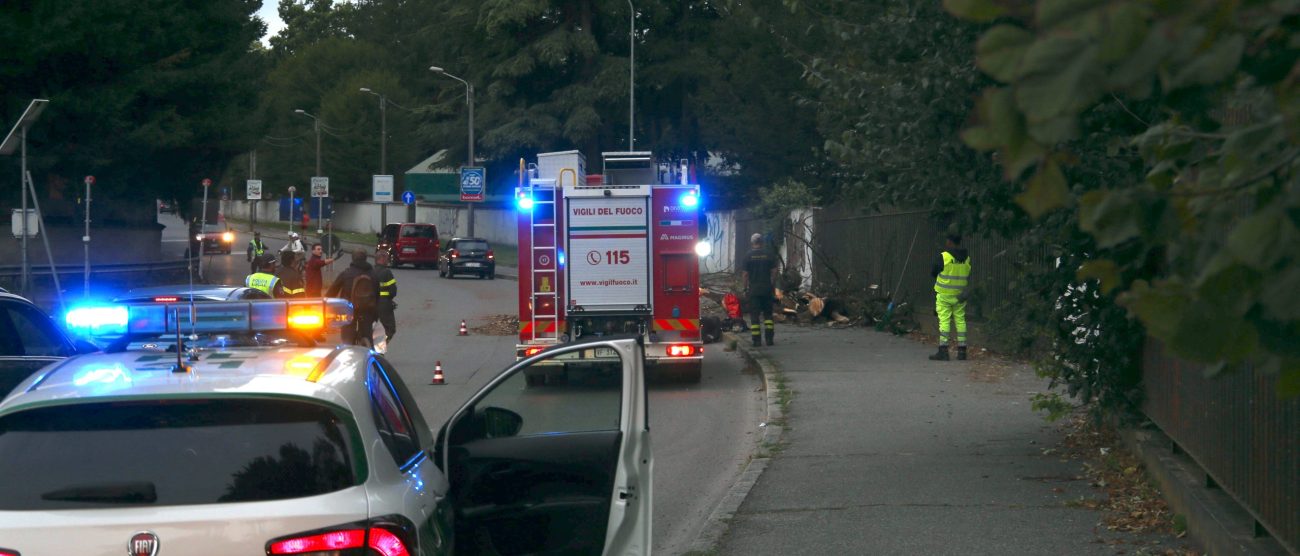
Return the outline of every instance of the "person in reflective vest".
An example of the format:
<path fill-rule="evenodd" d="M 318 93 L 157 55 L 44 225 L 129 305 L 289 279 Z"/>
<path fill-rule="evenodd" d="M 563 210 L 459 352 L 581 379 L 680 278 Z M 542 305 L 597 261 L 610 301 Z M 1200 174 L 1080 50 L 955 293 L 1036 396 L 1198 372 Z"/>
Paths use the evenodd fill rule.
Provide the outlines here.
<path fill-rule="evenodd" d="M 254 232 L 254 237 L 249 242 L 246 251 L 246 258 L 250 265 L 250 273 L 255 273 L 257 270 L 257 260 L 264 255 L 266 251 L 266 247 L 261 238 L 260 232 Z"/>
<path fill-rule="evenodd" d="M 280 293 L 275 297 L 284 297 L 289 298 L 304 297 L 306 290 L 305 285 L 301 274 L 295 266 L 296 256 L 293 252 L 281 252 L 281 263 L 279 268 L 274 274 L 279 280 Z"/>
<path fill-rule="evenodd" d="M 272 297 L 277 297 L 281 290 L 279 278 L 272 273 L 275 266 L 274 258 L 270 255 L 264 255 L 254 260 L 254 263 L 257 267 L 256 271 L 248 276 L 244 282 L 247 287 L 259 290 Z"/>
<path fill-rule="evenodd" d="M 945 247 L 934 261 L 931 274 L 935 278 L 936 308 L 938 319 L 939 342 L 938 351 L 928 358 L 932 360 L 949 360 L 950 321 L 954 321 L 956 330 L 957 350 L 957 360 L 967 360 L 967 327 L 965 317 L 965 311 L 969 280 L 972 268 L 972 263 L 967 249 L 961 246 L 962 238 L 959 234 L 948 234 Z"/>
<path fill-rule="evenodd" d="M 375 256 L 374 274 L 378 290 L 377 319 L 383 326 L 386 338 L 385 343 L 390 343 L 396 332 L 395 307 L 396 309 L 397 281 L 389 267 L 389 255 L 387 250 L 379 250 Z"/>

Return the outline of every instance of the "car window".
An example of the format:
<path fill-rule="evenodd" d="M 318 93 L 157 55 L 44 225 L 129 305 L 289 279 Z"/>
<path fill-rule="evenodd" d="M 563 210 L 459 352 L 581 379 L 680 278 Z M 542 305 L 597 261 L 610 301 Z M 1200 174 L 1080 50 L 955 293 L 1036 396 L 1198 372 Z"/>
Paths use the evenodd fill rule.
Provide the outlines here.
<path fill-rule="evenodd" d="M 29 306 L 17 304 L 7 304 L 0 312 L 5 322 L 0 323 L 0 333 L 10 337 L 5 341 L 0 341 L 0 354 L 12 356 L 70 356 L 69 348 L 59 332 L 44 314 Z"/>
<path fill-rule="evenodd" d="M 381 356 L 376 356 L 375 361 L 380 366 L 380 371 L 387 380 L 396 395 L 398 402 L 412 424 L 415 439 L 419 448 L 427 448 L 433 445 L 434 438 L 420 409 L 409 389 L 396 371 L 394 366 Z"/>
<path fill-rule="evenodd" d="M 475 404 L 475 416 L 488 427 L 480 433 L 493 438 L 490 416 L 495 409 L 503 409 L 522 417 L 522 422 L 514 436 L 618 430 L 620 426 L 622 385 L 622 362 L 617 352 L 611 348 L 597 347 L 549 357 L 517 371 Z M 530 388 L 528 374 L 539 378 L 543 376 L 565 377 L 562 381 L 548 382 L 543 386 L 536 377 Z"/>
<path fill-rule="evenodd" d="M 375 421 L 379 436 L 399 467 L 403 465 L 419 452 L 419 439 L 416 435 L 410 417 L 398 400 L 387 379 L 380 370 L 377 364 L 372 361 L 369 367 L 367 382 L 370 394 Z"/>
<path fill-rule="evenodd" d="M 22 411 L 0 419 L 0 477 L 23 479 L 0 481 L 0 510 L 76 509 L 144 505 L 158 506 L 226 503 L 288 499 L 319 495 L 362 484 L 366 468 L 358 463 L 359 442 L 353 419 L 342 411 L 309 401 L 229 398 L 219 399 L 116 402 L 55 406 Z"/>
<path fill-rule="evenodd" d="M 401 230 L 401 237 L 408 238 L 431 238 L 435 237 L 435 228 L 431 226 L 404 226 Z"/>
<path fill-rule="evenodd" d="M 461 240 L 456 243 L 456 249 L 466 251 L 485 251 L 489 249 L 488 243 L 486 241 L 476 240 Z"/>

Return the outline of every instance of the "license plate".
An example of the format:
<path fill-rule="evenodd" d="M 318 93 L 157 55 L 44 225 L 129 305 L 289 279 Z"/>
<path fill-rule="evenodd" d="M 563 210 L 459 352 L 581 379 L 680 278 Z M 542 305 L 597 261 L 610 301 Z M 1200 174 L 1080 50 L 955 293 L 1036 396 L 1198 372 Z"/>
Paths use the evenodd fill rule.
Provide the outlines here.
<path fill-rule="evenodd" d="M 401 251 L 404 253 L 415 253 L 417 249 L 408 247 L 404 247 Z"/>
<path fill-rule="evenodd" d="M 594 356 L 597 358 L 618 358 L 618 354 L 613 348 L 605 347 L 596 347 L 594 350 Z"/>
<path fill-rule="evenodd" d="M 480 267 L 480 263 L 472 262 L 470 263 L 466 263 L 465 267 L 475 268 Z"/>

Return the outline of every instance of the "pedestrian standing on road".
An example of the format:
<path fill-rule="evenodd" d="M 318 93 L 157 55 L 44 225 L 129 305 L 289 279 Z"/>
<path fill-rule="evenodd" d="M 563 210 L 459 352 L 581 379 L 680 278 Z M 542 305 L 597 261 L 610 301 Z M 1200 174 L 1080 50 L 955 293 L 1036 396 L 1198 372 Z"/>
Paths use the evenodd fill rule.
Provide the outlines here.
<path fill-rule="evenodd" d="M 302 212 L 301 222 L 302 226 L 302 230 L 305 231 L 309 229 L 310 221 L 310 216 L 308 211 L 304 209 Z"/>
<path fill-rule="evenodd" d="M 385 250 L 379 250 L 375 256 L 375 269 L 374 274 L 378 289 L 377 319 L 383 326 L 386 338 L 384 343 L 390 343 L 396 332 L 395 310 L 396 306 L 395 300 L 397 293 L 397 281 L 389 266 L 389 253 Z"/>
<path fill-rule="evenodd" d="M 246 251 L 246 257 L 247 261 L 250 265 L 250 273 L 256 272 L 256 261 L 266 253 L 266 247 L 261 238 L 260 232 L 254 232 L 253 238 L 249 242 Z"/>
<path fill-rule="evenodd" d="M 750 327 L 752 346 L 761 346 L 764 338 L 768 347 L 774 344 L 773 306 L 775 301 L 775 286 L 777 274 L 776 258 L 764 245 L 762 234 L 756 233 L 751 236 L 751 249 L 746 257 L 742 274 L 743 287 L 750 309 L 751 320 Z M 760 330 L 760 318 L 764 327 Z"/>
<path fill-rule="evenodd" d="M 351 302 L 353 306 L 353 323 L 342 330 L 343 342 L 372 347 L 373 323 L 376 317 L 378 295 L 373 274 L 374 269 L 367 259 L 367 255 L 365 249 L 355 249 L 351 255 L 351 265 L 337 276 L 327 292 L 327 297 L 340 297 Z"/>
<path fill-rule="evenodd" d="M 301 237 L 297 232 L 290 232 L 288 241 L 280 250 L 281 253 L 290 252 L 294 254 L 294 261 L 293 266 L 301 270 L 301 268 L 306 258 L 306 254 Z"/>
<path fill-rule="evenodd" d="M 928 359 L 943 361 L 949 360 L 950 320 L 955 321 L 958 360 L 967 360 L 967 329 L 965 317 L 966 295 L 972 264 L 967 249 L 961 246 L 962 237 L 956 233 L 947 235 L 945 247 L 934 260 L 931 273 L 935 280 L 936 301 L 935 305 L 938 318 L 939 344 L 937 352 Z"/>
<path fill-rule="evenodd" d="M 256 267 L 255 271 L 246 277 L 245 284 L 246 286 L 263 292 L 272 297 L 279 297 L 282 292 L 280 284 L 280 279 L 274 274 L 275 262 L 274 256 L 267 254 L 254 260 Z"/>
<path fill-rule="evenodd" d="M 321 297 L 323 286 L 323 281 L 322 268 L 333 263 L 335 259 L 331 258 L 325 258 L 323 255 L 323 248 L 321 244 L 317 243 L 312 245 L 311 252 L 311 256 L 305 265 L 305 281 L 306 297 L 314 298 Z"/>
<path fill-rule="evenodd" d="M 298 269 L 294 266 L 295 256 L 292 252 L 281 252 L 281 263 L 279 269 L 274 273 L 279 280 L 280 293 L 275 297 L 294 298 L 304 297 L 306 291 L 302 276 Z"/>

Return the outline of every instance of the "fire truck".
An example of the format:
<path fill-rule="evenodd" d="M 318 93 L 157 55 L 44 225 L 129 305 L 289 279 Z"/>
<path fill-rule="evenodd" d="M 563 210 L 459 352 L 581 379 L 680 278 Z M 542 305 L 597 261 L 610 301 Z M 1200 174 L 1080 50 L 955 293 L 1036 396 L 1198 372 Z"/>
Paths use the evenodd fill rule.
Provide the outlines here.
<path fill-rule="evenodd" d="M 590 336 L 638 335 L 644 342 L 649 374 L 684 382 L 699 382 L 703 361 L 700 321 L 698 245 L 700 214 L 700 186 L 691 182 L 691 167 L 684 161 L 669 164 L 656 161 L 650 152 L 603 152 L 601 174 L 588 174 L 585 158 L 579 150 L 538 154 L 535 164 L 520 160 L 520 180 L 515 197 L 518 219 L 518 301 L 520 325 L 516 357 L 525 358 L 555 344 Z M 533 371 L 527 378 L 529 386 L 566 383 L 572 373 L 618 368 L 618 361 L 603 360 L 600 353 L 585 353 Z"/>

